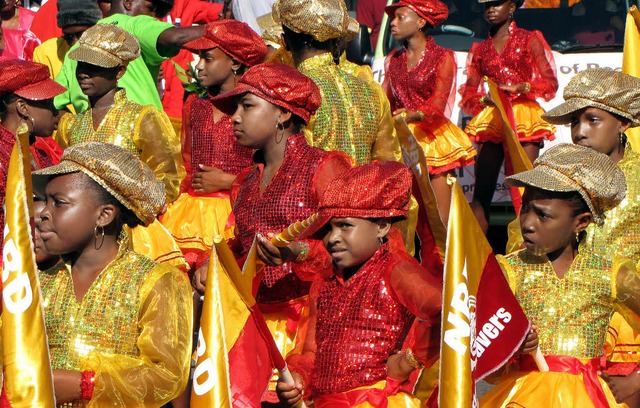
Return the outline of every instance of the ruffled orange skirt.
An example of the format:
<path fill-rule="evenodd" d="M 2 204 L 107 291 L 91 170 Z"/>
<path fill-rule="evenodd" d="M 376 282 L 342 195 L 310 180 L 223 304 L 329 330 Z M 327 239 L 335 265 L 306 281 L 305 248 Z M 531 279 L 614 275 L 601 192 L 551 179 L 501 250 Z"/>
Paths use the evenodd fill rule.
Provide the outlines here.
<path fill-rule="evenodd" d="M 596 407 L 587 393 L 583 380 L 583 374 L 574 374 L 559 372 L 545 372 L 533 371 L 531 372 L 516 372 L 505 377 L 491 390 L 480 399 L 480 407 L 485 408 L 501 407 L 514 408 L 557 408 L 576 407 L 585 408 Z M 604 380 L 598 378 L 610 407 L 627 407 L 627 404 L 618 404 Z"/>
<path fill-rule="evenodd" d="M 168 208 L 166 212 L 161 218 L 161 222 L 170 232 L 190 264 L 200 264 L 209 256 L 213 243 L 214 231 L 216 230 L 228 240 L 234 236 L 233 228 L 228 227 L 228 220 L 232 210 L 231 204 L 228 195 L 222 193 L 220 197 L 198 196 L 193 196 L 187 193 L 182 193 Z"/>
<path fill-rule="evenodd" d="M 385 403 L 382 401 L 375 403 L 368 401 L 356 403 L 351 402 L 361 400 L 364 398 L 355 398 L 352 394 L 364 393 L 371 391 L 381 394 L 382 390 L 387 391 L 389 387 L 385 379 L 374 384 L 357 388 L 344 393 L 321 396 L 314 398 L 314 408 L 345 408 L 349 407 L 358 408 L 378 408 Z M 421 404 L 419 399 L 412 395 L 404 392 L 397 392 L 386 396 L 386 406 L 389 408 L 419 408 Z"/>
<path fill-rule="evenodd" d="M 130 240 L 133 251 L 143 255 L 159 263 L 167 264 L 178 268 L 186 272 L 189 268 L 181 251 L 170 233 L 160 222 L 156 220 L 147 227 L 142 226 L 138 226 L 132 229 L 125 226 L 127 232 L 131 238 Z"/>
<path fill-rule="evenodd" d="M 555 139 L 555 127 L 544 120 L 541 115 L 545 112 L 536 101 L 514 101 L 512 107 L 517 129 L 518 139 L 521 143 L 525 142 L 538 143 L 547 140 L 551 140 Z M 488 106 L 469 122 L 465 130 L 470 139 L 477 143 L 490 142 L 497 143 L 501 143 L 503 139 L 502 127 L 503 121 L 500 113 L 495 106 Z"/>
<path fill-rule="evenodd" d="M 474 163 L 474 157 L 476 152 L 468 136 L 457 126 L 448 120 L 443 120 L 432 130 L 427 128 L 419 123 L 409 123 L 408 126 L 411 131 L 422 148 L 428 165 L 430 174 L 440 174 L 458 168 L 464 167 Z"/>

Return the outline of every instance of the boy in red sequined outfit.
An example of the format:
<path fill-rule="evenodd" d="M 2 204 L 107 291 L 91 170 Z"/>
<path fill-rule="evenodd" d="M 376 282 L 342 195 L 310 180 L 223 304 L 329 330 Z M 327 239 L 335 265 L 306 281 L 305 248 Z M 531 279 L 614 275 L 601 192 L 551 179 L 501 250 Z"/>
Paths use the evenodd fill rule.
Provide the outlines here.
<path fill-rule="evenodd" d="M 439 327 L 441 304 L 441 284 L 406 252 L 392 223 L 406 216 L 411 190 L 411 173 L 404 165 L 393 162 L 374 162 L 343 173 L 329 185 L 320 203 L 318 217 L 302 236 L 321 237 L 333 260 L 333 273 L 328 276 L 319 276 L 312 286 L 309 330 L 302 353 L 290 355 L 287 361 L 295 380 L 295 385 L 277 384 L 281 401 L 294 405 L 302 398 L 313 399 L 315 407 L 414 407 L 420 406 L 418 399 L 400 390 L 401 385 L 413 370 L 424 364 L 431 364 L 437 356 Z M 425 322 L 413 348 L 400 350 L 413 321 L 416 316 Z"/>

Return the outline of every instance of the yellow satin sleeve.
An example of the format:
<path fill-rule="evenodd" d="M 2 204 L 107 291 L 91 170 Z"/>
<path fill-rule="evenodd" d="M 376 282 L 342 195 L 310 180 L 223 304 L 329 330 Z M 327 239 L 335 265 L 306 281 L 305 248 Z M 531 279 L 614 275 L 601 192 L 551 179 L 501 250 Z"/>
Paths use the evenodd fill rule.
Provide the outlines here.
<path fill-rule="evenodd" d="M 370 85 L 376 94 L 380 105 L 381 117 L 377 132 L 377 136 L 373 145 L 371 154 L 372 160 L 403 162 L 400 144 L 396 132 L 393 117 L 391 113 L 389 100 L 381 86 L 371 81 Z"/>
<path fill-rule="evenodd" d="M 69 147 L 70 130 L 70 124 L 75 119 L 75 115 L 71 113 L 65 113 L 60 119 L 58 124 L 58 128 L 53 135 L 55 141 L 63 150 Z"/>
<path fill-rule="evenodd" d="M 614 308 L 629 324 L 635 331 L 640 331 L 640 278 L 636 266 L 633 262 L 626 260 L 617 260 L 613 269 L 614 273 L 612 277 L 612 296 L 615 300 L 614 304 Z"/>
<path fill-rule="evenodd" d="M 181 142 L 175 132 L 172 124 L 167 115 L 149 104 L 144 107 L 140 115 L 140 119 L 136 121 L 134 131 L 134 142 L 140 152 L 139 157 L 144 162 L 153 170 L 157 178 L 164 183 L 167 196 L 167 204 L 175 201 L 179 194 L 179 186 L 186 174 L 181 153 Z"/>
<path fill-rule="evenodd" d="M 160 406 L 179 396 L 185 388 L 189 378 L 192 331 L 192 295 L 190 286 L 186 275 L 174 268 L 156 265 L 140 289 L 141 308 L 140 312 L 139 327 L 140 334 L 136 343 L 140 353 L 137 358 L 117 354 L 91 353 L 80 362 L 81 370 L 95 371 L 95 381 L 92 399 L 88 402 L 87 407 L 112 406 Z"/>

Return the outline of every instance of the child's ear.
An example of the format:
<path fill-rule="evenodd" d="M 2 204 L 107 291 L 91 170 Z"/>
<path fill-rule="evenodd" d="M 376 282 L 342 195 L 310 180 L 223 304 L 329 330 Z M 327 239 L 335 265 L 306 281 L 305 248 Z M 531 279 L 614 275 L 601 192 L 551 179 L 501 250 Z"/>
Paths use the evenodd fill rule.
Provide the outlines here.
<path fill-rule="evenodd" d="M 386 236 L 389 232 L 391 227 L 391 223 L 385 220 L 381 220 L 377 222 L 378 228 L 378 232 L 377 236 L 378 238 L 382 238 Z"/>
<path fill-rule="evenodd" d="M 580 232 L 585 230 L 590 223 L 593 222 L 593 217 L 591 212 L 583 212 L 585 213 L 578 214 L 575 218 L 577 223 L 576 226 L 576 232 Z"/>
<path fill-rule="evenodd" d="M 118 214 L 118 209 L 112 204 L 105 204 L 100 207 L 100 211 L 97 222 L 97 226 L 106 227 L 113 223 Z"/>

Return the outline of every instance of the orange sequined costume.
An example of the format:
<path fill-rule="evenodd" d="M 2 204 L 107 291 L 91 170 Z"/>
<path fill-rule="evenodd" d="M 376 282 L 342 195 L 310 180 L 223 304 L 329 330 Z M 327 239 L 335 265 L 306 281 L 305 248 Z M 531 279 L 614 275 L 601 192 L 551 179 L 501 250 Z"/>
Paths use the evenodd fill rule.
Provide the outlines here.
<path fill-rule="evenodd" d="M 530 84 L 530 92 L 508 95 L 511 101 L 517 129 L 518 139 L 522 142 L 530 142 L 535 143 L 554 139 L 555 127 L 540 118 L 544 111 L 536 101 L 537 97 L 548 101 L 555 97 L 558 87 L 555 65 L 551 50 L 540 31 L 528 31 L 517 27 L 514 21 L 509 26 L 510 35 L 502 52 L 498 53 L 491 38 L 473 45 L 467 57 L 467 82 L 458 90 L 462 96 L 460 106 L 465 112 L 474 116 L 465 129 L 470 138 L 477 143 L 484 142 L 500 143 L 502 139 L 502 118 L 493 105 L 485 106 L 480 99 L 488 95 L 484 87 L 483 77 L 486 76 L 498 84 L 509 84 L 513 85 L 526 82 Z"/>
<path fill-rule="evenodd" d="M 209 98 L 201 98 L 191 94 L 183 106 L 182 155 L 187 175 L 180 185 L 180 195 L 161 218 L 163 224 L 171 232 L 186 258 L 188 263 L 198 266 L 204 263 L 211 249 L 215 225 L 218 232 L 228 238 L 233 237 L 233 232 L 228 223 L 231 208 L 229 191 L 220 191 L 213 193 L 196 193 L 192 187 L 192 174 L 199 170 L 199 164 L 214 167 L 230 174 L 237 175 L 244 169 L 252 165 L 253 150 L 239 145 L 233 133 L 233 124 L 229 115 L 224 115 L 214 123 L 214 108 Z"/>
<path fill-rule="evenodd" d="M 392 111 L 403 108 L 424 113 L 423 121 L 415 123 L 409 123 L 409 127 L 422 147 L 431 174 L 441 173 L 471 164 L 476 153 L 467 135 L 449 120 L 455 96 L 457 65 L 453 51 L 438 46 L 431 37 L 426 37 L 426 48 L 420 60 L 410 71 L 407 66 L 407 53 L 405 49 L 393 50 L 386 59 L 384 87 L 391 102 Z"/>
<path fill-rule="evenodd" d="M 506 406 L 531 407 L 543 406 L 557 408 L 569 406 L 581 407 L 626 406 L 617 404 L 607 385 L 597 374 L 609 322 L 615 305 L 624 302 L 618 298 L 619 287 L 616 283 L 618 269 L 605 259 L 591 253 L 586 248 L 582 247 L 566 274 L 561 279 L 557 276 L 551 263 L 546 256 L 538 257 L 525 250 L 497 258 L 514 293 L 528 318 L 538 327 L 539 347 L 550 367 L 550 372 L 539 372 L 528 356 L 521 357 L 520 365 L 512 364 L 494 388 L 479 401 L 482 407 L 502 407 Z"/>
<path fill-rule="evenodd" d="M 403 342 L 416 316 L 438 325 L 439 319 L 434 320 L 433 311 L 439 310 L 441 301 L 440 283 L 427 281 L 432 279 L 415 260 L 406 253 L 400 242 L 393 245 L 386 243 L 367 261 L 355 275 L 344 281 L 337 270 L 329 277 L 318 277 L 311 290 L 313 303 L 311 310 L 309 333 L 306 340 L 303 353 L 290 355 L 287 361 L 291 370 L 302 375 L 314 401 L 314 406 L 319 408 L 338 407 L 378 407 L 385 402 L 390 407 L 419 407 L 420 403 L 415 397 L 401 391 L 399 381 L 387 377 L 386 359 L 402 348 Z M 414 347 L 416 357 L 424 364 L 434 362 L 426 347 L 419 351 Z"/>
<path fill-rule="evenodd" d="M 116 402 L 122 406 L 161 406 L 179 395 L 186 386 L 189 378 L 192 309 L 191 290 L 187 277 L 176 269 L 160 265 L 147 258 L 126 249 L 124 238 L 117 256 L 97 277 L 82 299 L 77 301 L 74 289 L 71 264 L 62 262 L 39 274 L 43 297 L 43 304 L 52 368 L 79 371 L 95 371 L 94 391 L 90 401 L 79 401 L 58 405 L 67 407 L 108 406 Z"/>

